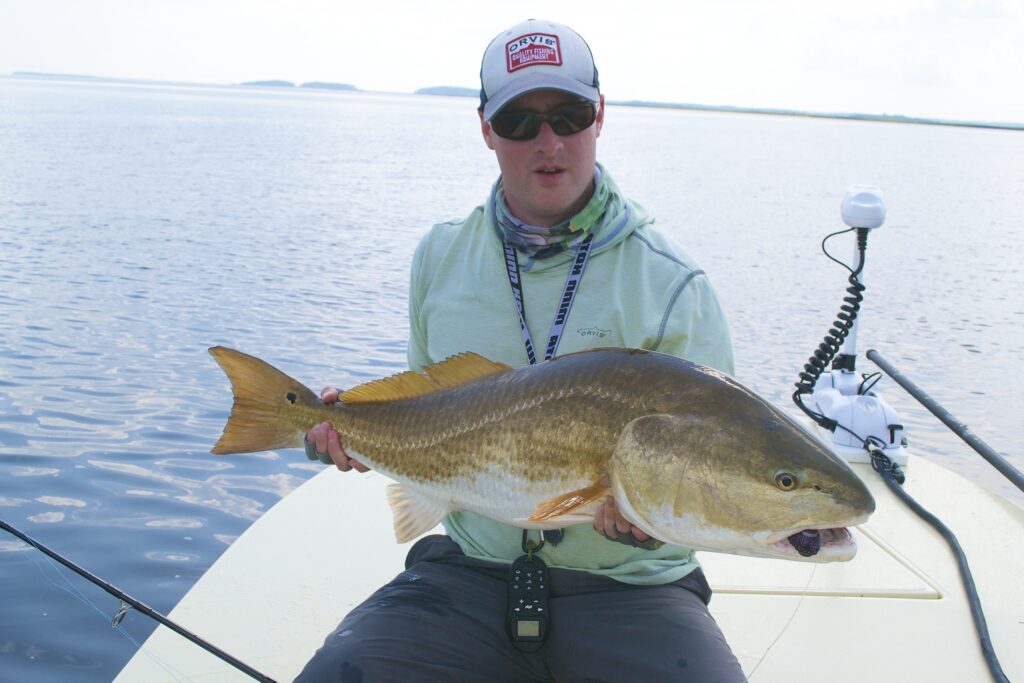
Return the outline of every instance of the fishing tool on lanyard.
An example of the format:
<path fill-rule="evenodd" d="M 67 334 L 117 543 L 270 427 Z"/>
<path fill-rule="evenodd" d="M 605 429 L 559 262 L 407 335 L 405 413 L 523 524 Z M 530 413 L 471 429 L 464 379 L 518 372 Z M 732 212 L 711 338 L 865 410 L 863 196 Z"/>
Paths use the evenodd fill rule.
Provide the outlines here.
<path fill-rule="evenodd" d="M 510 567 L 506 624 L 508 635 L 514 647 L 523 652 L 534 652 L 542 647 L 548 633 L 550 624 L 549 603 L 549 573 L 546 564 L 534 554 L 546 544 L 543 538 L 538 544 L 528 538 L 528 531 L 524 529 L 522 533 L 522 547 L 524 554 L 515 560 Z"/>

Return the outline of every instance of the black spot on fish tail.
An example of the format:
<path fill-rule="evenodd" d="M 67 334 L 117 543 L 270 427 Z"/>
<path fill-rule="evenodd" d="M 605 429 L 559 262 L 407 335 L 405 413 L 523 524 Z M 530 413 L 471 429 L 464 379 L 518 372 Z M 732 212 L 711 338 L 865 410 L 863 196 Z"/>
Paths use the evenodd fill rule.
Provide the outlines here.
<path fill-rule="evenodd" d="M 292 404 L 296 404 L 295 403 L 297 399 L 297 395 L 296 394 L 292 392 L 288 392 L 286 396 L 287 400 Z"/>

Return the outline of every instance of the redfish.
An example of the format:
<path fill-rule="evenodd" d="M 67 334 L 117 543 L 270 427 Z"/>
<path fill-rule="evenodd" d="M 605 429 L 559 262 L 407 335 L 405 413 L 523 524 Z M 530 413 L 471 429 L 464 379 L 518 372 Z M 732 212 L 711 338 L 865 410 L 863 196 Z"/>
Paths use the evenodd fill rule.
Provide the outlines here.
<path fill-rule="evenodd" d="M 857 545 L 847 527 L 864 522 L 875 508 L 870 492 L 848 465 L 792 419 L 726 374 L 669 355 L 634 349 L 597 349 L 562 356 L 537 365 L 515 369 L 468 352 L 424 368 L 369 382 L 342 393 L 337 404 L 324 405 L 311 390 L 259 359 L 228 348 L 214 347 L 209 350 L 231 380 L 235 401 L 223 434 L 211 452 L 221 454 L 301 447 L 304 433 L 321 421 L 331 421 L 349 455 L 399 483 L 388 488 L 397 540 L 403 543 L 435 527 L 450 510 L 467 510 L 513 526 L 536 530 L 591 522 L 595 508 L 610 494 L 625 518 L 655 539 L 698 550 L 823 562 L 852 559 Z"/>

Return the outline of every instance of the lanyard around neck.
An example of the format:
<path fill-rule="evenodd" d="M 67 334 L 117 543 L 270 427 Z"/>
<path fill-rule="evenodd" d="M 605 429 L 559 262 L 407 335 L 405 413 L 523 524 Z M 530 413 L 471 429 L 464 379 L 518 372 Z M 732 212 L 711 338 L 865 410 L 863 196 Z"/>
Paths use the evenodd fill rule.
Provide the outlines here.
<path fill-rule="evenodd" d="M 554 357 L 587 263 L 593 238 L 593 233 L 577 246 L 550 331 L 543 360 L 549 360 Z M 537 360 L 532 338 L 526 324 L 524 299 L 518 257 L 515 247 L 507 242 L 503 242 L 507 272 L 517 311 L 528 359 L 531 365 L 536 364 Z"/>

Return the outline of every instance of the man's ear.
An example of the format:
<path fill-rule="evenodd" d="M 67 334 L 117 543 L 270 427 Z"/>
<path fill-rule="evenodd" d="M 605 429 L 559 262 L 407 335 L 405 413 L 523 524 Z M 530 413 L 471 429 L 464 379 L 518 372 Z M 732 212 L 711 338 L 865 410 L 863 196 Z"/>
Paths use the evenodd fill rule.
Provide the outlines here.
<path fill-rule="evenodd" d="M 480 119 L 481 129 L 482 136 L 488 148 L 494 151 L 494 144 L 492 139 L 493 133 L 489 124 L 484 119 L 483 112 L 478 110 L 478 114 Z"/>
<path fill-rule="evenodd" d="M 599 96 L 599 108 L 596 120 L 596 133 L 595 137 L 599 137 L 603 124 L 605 112 L 605 99 L 603 94 Z"/>

